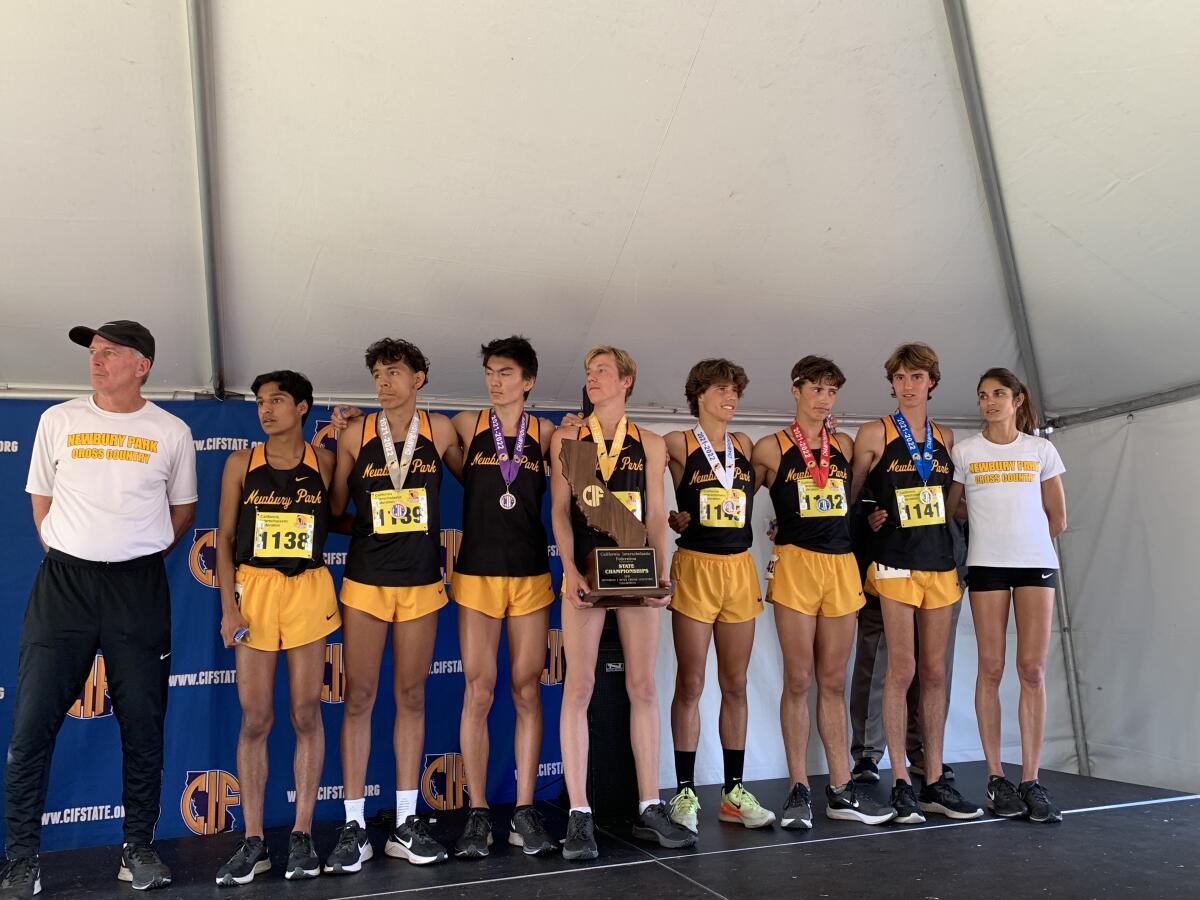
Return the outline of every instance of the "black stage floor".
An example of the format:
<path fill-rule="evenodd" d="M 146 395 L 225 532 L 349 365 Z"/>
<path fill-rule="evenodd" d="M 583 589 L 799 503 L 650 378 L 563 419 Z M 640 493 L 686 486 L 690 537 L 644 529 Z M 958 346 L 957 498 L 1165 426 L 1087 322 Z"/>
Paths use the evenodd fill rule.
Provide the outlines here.
<path fill-rule="evenodd" d="M 488 859 L 418 867 L 382 855 L 383 833 L 372 833 L 377 855 L 357 875 L 291 883 L 282 878 L 280 864 L 286 854 L 287 830 L 267 832 L 276 867 L 247 886 L 222 889 L 213 884 L 216 870 L 239 840 L 234 834 L 162 842 L 158 848 L 176 878 L 170 888 L 147 895 L 156 898 L 239 898 L 243 900 L 361 900 L 412 895 L 443 898 L 615 897 L 624 900 L 687 897 L 971 898 L 977 900 L 996 898 L 1200 898 L 1200 796 L 1044 770 L 1042 779 L 1066 814 L 1060 825 L 1040 825 L 991 817 L 961 823 L 934 816 L 925 825 L 873 827 L 825 819 L 823 805 L 825 778 L 813 778 L 815 829 L 798 834 L 775 827 L 753 831 L 718 822 L 719 785 L 698 789 L 701 802 L 700 845 L 692 850 L 666 850 L 631 840 L 627 828 L 598 834 L 601 858 L 592 863 L 569 863 L 558 857 L 530 858 L 506 844 L 507 808 L 493 810 L 497 841 Z M 82 898 L 133 897 L 129 887 L 116 882 L 117 847 L 46 853 L 43 857 L 43 897 Z M 984 800 L 985 768 L 982 763 L 955 764 L 959 789 L 976 803 Z M 782 804 L 787 784 L 778 780 L 748 785 L 772 809 Z M 450 847 L 462 824 L 462 814 L 446 815 L 431 826 L 435 835 Z M 322 857 L 332 848 L 335 824 L 318 825 L 316 840 Z M 547 803 L 543 807 L 553 834 L 564 830 L 563 814 Z M 885 800 L 888 775 L 871 791 Z"/>

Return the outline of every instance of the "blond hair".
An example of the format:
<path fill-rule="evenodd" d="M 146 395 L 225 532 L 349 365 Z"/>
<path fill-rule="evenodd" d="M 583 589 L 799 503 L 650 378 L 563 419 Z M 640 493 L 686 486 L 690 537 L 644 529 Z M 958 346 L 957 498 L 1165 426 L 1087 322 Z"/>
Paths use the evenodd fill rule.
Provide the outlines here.
<path fill-rule="evenodd" d="M 626 392 L 626 398 L 631 396 L 637 373 L 637 365 L 629 354 L 622 349 L 607 345 L 600 345 L 592 348 L 585 356 L 584 363 L 585 371 L 594 359 L 601 355 L 610 355 L 613 359 L 620 377 L 628 377 L 632 380 Z"/>
<path fill-rule="evenodd" d="M 913 371 L 923 370 L 929 374 L 931 383 L 930 396 L 940 381 L 940 367 L 937 355 L 929 345 L 918 342 L 901 344 L 894 350 L 885 363 L 885 370 L 888 382 L 891 382 L 899 368 L 903 367 Z"/>

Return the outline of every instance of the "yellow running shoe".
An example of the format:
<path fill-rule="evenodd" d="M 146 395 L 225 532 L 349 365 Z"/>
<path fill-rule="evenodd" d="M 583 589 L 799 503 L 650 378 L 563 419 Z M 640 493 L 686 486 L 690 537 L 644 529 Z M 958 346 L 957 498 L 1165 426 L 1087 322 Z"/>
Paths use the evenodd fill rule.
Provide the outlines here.
<path fill-rule="evenodd" d="M 761 806 L 752 793 L 745 789 L 742 784 L 738 782 L 730 792 L 722 792 L 722 802 L 718 816 L 720 821 L 742 824 L 748 828 L 758 828 L 768 826 L 775 822 L 775 814 Z"/>
<path fill-rule="evenodd" d="M 695 793 L 691 788 L 685 787 L 671 799 L 668 805 L 670 819 L 678 825 L 688 829 L 694 834 L 698 834 L 698 828 L 697 813 L 701 808 Z"/>

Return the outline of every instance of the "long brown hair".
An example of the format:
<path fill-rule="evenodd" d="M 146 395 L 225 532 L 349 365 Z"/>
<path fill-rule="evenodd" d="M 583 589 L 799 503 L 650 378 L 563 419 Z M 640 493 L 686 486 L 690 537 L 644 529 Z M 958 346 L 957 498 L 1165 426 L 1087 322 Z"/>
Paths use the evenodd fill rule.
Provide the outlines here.
<path fill-rule="evenodd" d="M 998 367 L 987 370 L 980 378 L 977 387 L 977 394 L 985 380 L 994 380 L 1012 392 L 1015 404 L 1020 397 L 1022 401 L 1016 408 L 1016 426 L 1019 431 L 1029 434 L 1033 434 L 1037 425 L 1037 414 L 1027 388 L 1014 373 L 1005 368 Z"/>

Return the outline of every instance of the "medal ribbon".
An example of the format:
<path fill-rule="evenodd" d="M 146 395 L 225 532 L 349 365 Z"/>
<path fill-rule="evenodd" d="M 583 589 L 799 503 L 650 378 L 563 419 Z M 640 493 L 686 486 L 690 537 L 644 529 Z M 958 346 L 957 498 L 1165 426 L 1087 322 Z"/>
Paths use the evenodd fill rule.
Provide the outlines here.
<path fill-rule="evenodd" d="M 398 460 L 389 422 L 385 413 L 381 411 L 377 416 L 377 430 L 381 439 L 387 466 L 394 489 L 400 490 L 404 484 L 412 462 L 419 433 L 419 413 L 414 412 L 403 447 L 401 456 Z"/>
<path fill-rule="evenodd" d="M 712 470 L 718 481 L 726 491 L 732 490 L 736 473 L 736 468 L 733 442 L 727 431 L 725 438 L 725 463 L 723 468 L 709 439 L 701 426 L 697 424 L 692 430 Z"/>
<path fill-rule="evenodd" d="M 933 465 L 933 430 L 927 417 L 925 421 L 925 431 L 924 452 L 920 452 L 908 423 L 903 415 L 898 411 L 892 414 L 892 419 L 905 443 L 908 452 L 913 461 L 915 469 L 923 483 L 927 483 L 932 473 Z"/>
<path fill-rule="evenodd" d="M 519 422 L 513 452 L 512 459 L 508 457 L 506 444 L 502 424 L 496 411 L 493 407 L 489 412 L 489 421 L 494 445 L 496 450 L 499 469 L 507 491 L 519 474 L 526 439 L 529 415 L 523 412 Z"/>
<path fill-rule="evenodd" d="M 821 430 L 821 458 L 819 466 L 797 421 L 793 421 L 790 426 L 791 433 L 793 440 L 800 452 L 808 473 L 818 489 L 824 489 L 829 479 L 831 456 L 829 431 L 823 424 Z"/>
<path fill-rule="evenodd" d="M 622 451 L 627 429 L 627 417 L 622 416 L 617 425 L 610 448 L 606 446 L 601 425 L 597 416 L 593 413 L 589 418 L 588 425 L 597 449 L 598 464 L 603 480 L 607 483 L 615 470 L 619 456 Z"/>

